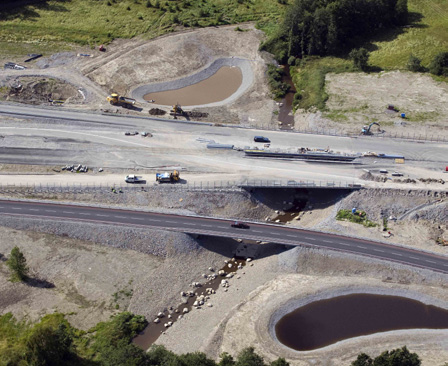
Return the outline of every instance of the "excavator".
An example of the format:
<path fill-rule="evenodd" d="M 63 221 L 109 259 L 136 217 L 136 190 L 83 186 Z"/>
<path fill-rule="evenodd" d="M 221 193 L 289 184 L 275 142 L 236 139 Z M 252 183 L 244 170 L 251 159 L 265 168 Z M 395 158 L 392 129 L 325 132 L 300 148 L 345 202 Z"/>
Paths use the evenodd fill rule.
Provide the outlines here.
<path fill-rule="evenodd" d="M 161 173 L 156 173 L 156 181 L 159 183 L 174 183 L 179 181 L 180 180 L 180 176 L 179 171 L 175 170 L 173 172 L 167 173 L 169 172 Z"/>
<path fill-rule="evenodd" d="M 124 108 L 131 108 L 135 105 L 136 101 L 135 99 L 130 98 L 118 95 L 117 93 L 113 93 L 107 97 L 107 101 L 112 105 L 118 106 L 122 106 Z"/>
<path fill-rule="evenodd" d="M 183 113 L 183 111 L 181 106 L 178 102 L 175 106 L 174 104 L 170 112 L 170 114 L 174 116 L 174 119 L 177 119 L 177 115 L 181 116 Z"/>
<path fill-rule="evenodd" d="M 379 126 L 378 127 L 379 130 L 380 128 L 380 124 L 376 122 L 372 122 L 371 124 L 367 126 L 368 125 L 363 126 L 361 133 L 363 135 L 370 135 L 374 134 L 370 131 L 372 126 L 375 125 Z"/>

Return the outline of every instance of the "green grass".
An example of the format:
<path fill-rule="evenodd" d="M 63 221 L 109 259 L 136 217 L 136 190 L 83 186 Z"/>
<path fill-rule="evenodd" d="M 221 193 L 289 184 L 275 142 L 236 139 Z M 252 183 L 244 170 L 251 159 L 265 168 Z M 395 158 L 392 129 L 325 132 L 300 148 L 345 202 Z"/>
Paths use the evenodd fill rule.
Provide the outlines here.
<path fill-rule="evenodd" d="M 332 57 L 321 58 L 317 57 L 311 57 L 301 62 L 301 66 L 291 67 L 291 75 L 297 91 L 295 99 L 295 109 L 299 108 L 307 110 L 313 107 L 317 107 L 319 109 L 325 109 L 325 103 L 328 98 L 328 96 L 325 90 L 325 77 L 328 72 L 343 72 L 352 70 L 352 62 L 340 58 Z M 296 97 L 300 94 L 300 98 Z"/>
<path fill-rule="evenodd" d="M 411 53 L 422 60 L 422 65 L 427 67 L 436 54 L 448 50 L 448 2 L 445 0 L 408 0 L 408 8 L 411 14 L 410 22 L 411 28 L 404 28 L 381 35 L 377 39 L 372 42 L 376 50 L 371 53 L 370 63 L 385 70 L 397 69 L 404 69 Z"/>
<path fill-rule="evenodd" d="M 188 0 L 166 1 L 158 1 L 159 7 L 154 7 L 156 0 L 151 0 L 151 6 L 147 8 L 147 0 L 106 0 L 102 1 L 82 0 L 60 1 L 50 0 L 40 4 L 23 6 L 12 11 L 0 13 L 0 49 L 3 50 L 9 46 L 5 43 L 14 44 L 18 42 L 25 42 L 29 44 L 41 45 L 74 43 L 84 45 L 95 45 L 109 42 L 115 38 L 130 38 L 142 34 L 150 38 L 172 31 L 182 26 L 188 27 L 193 26 L 203 27 L 221 24 L 233 24 L 249 21 L 257 21 L 268 26 L 272 20 L 281 16 L 286 8 L 275 0 L 262 0 L 258 1 L 242 0 L 229 1 L 225 0 L 206 0 L 198 1 Z"/>
<path fill-rule="evenodd" d="M 349 210 L 341 209 L 343 210 L 339 210 L 336 216 L 336 219 L 340 221 L 347 221 L 356 223 L 361 224 L 366 227 L 376 227 L 377 225 L 378 224 L 367 219 L 367 217 L 366 212 L 362 211 L 359 211 L 354 214 Z"/>

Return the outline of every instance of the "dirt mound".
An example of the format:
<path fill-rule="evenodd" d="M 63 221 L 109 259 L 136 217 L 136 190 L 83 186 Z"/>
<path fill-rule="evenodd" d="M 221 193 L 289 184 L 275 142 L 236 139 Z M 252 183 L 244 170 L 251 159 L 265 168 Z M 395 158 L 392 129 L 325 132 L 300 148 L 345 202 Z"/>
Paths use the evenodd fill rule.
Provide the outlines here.
<path fill-rule="evenodd" d="M 22 78 L 17 78 L 10 82 L 9 87 L 6 91 L 5 99 L 12 101 L 30 104 L 36 104 L 51 103 L 55 104 L 64 103 L 70 103 L 77 104 L 82 102 L 84 98 L 83 97 L 75 86 L 64 81 L 53 78 L 31 77 L 20 77 Z"/>
<path fill-rule="evenodd" d="M 152 115 L 165 115 L 166 113 L 167 112 L 163 110 L 158 108 L 153 108 L 149 110 L 149 114 Z"/>

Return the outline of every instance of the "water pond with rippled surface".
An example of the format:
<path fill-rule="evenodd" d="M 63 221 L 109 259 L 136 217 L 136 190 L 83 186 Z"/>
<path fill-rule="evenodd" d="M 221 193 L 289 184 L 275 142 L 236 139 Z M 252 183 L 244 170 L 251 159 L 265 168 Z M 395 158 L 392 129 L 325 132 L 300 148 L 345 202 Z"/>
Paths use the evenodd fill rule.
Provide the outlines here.
<path fill-rule="evenodd" d="M 286 346 L 299 351 L 308 351 L 324 347 L 346 339 L 394 330 L 415 329 L 448 329 L 448 310 L 425 304 L 408 298 L 392 296 L 367 294 L 353 294 L 314 302 L 299 308 L 281 318 L 275 326 L 275 333 L 278 340 Z"/>

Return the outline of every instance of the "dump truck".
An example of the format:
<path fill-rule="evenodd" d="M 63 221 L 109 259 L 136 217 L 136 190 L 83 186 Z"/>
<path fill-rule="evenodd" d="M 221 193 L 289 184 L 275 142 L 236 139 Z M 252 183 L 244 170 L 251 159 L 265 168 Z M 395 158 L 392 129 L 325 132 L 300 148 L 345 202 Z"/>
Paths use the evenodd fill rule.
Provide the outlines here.
<path fill-rule="evenodd" d="M 107 101 L 112 105 L 121 106 L 124 108 L 131 108 L 135 105 L 136 101 L 135 99 L 130 98 L 118 95 L 117 93 L 113 93 L 107 97 Z"/>
<path fill-rule="evenodd" d="M 140 176 L 133 175 L 129 175 L 125 177 L 125 181 L 128 183 L 143 183 L 144 181 L 144 179 Z"/>
<path fill-rule="evenodd" d="M 173 172 L 157 173 L 156 174 L 156 181 L 159 183 L 173 183 L 179 181 L 180 177 L 179 172 L 175 170 Z"/>

